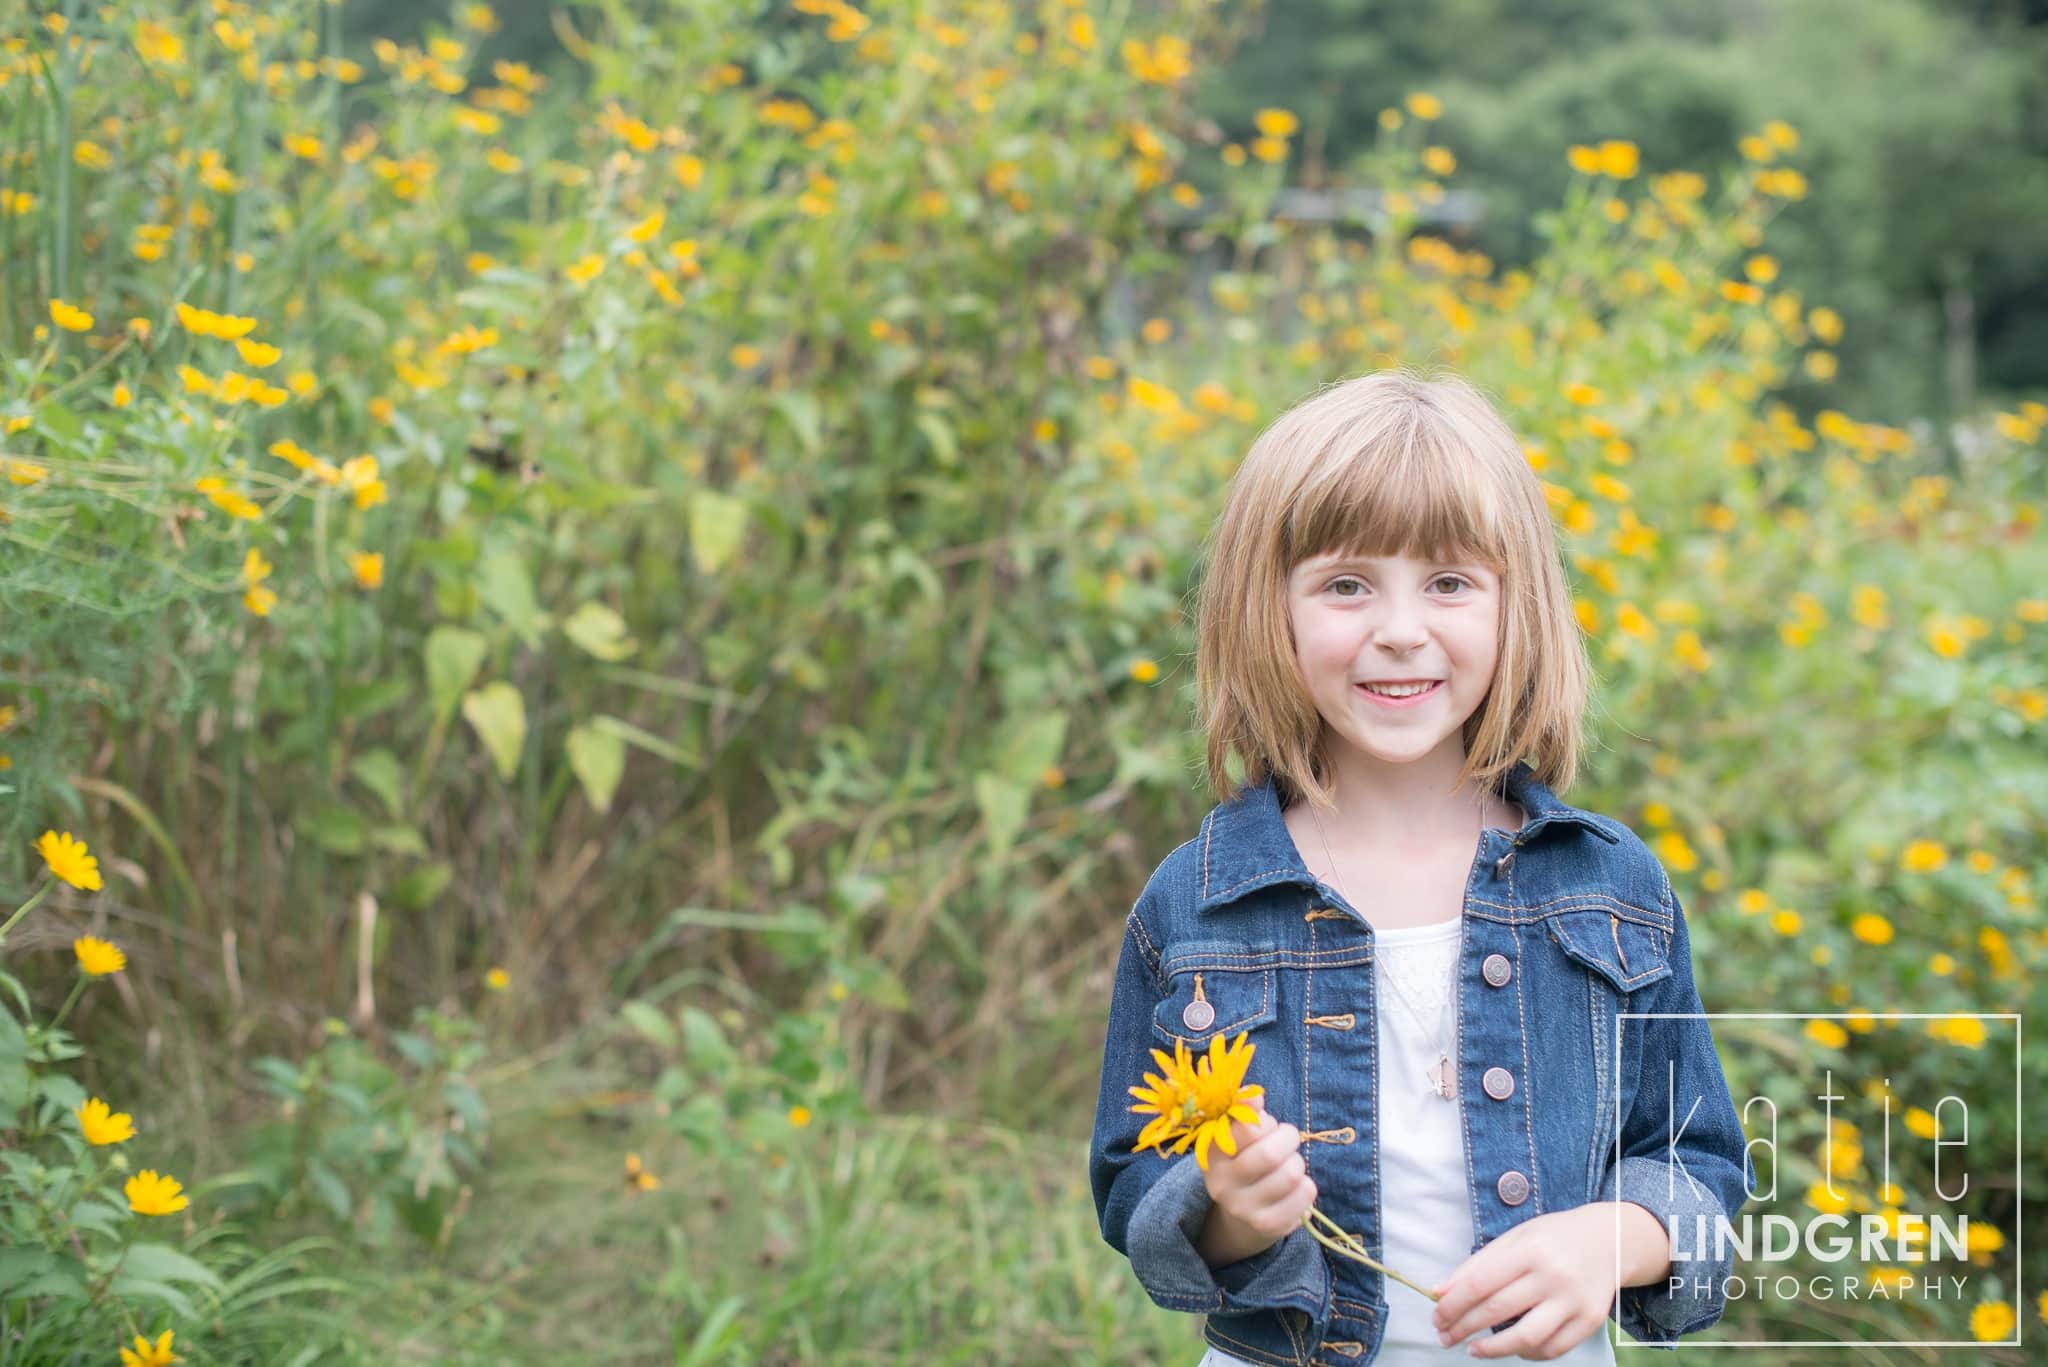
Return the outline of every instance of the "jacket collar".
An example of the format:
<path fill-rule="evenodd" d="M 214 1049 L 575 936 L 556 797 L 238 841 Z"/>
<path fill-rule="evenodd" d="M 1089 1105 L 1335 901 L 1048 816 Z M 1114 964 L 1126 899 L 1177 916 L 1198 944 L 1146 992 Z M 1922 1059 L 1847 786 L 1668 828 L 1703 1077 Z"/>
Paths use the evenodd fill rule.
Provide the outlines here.
<path fill-rule="evenodd" d="M 1206 818 L 1200 837 L 1202 867 L 1201 896 L 1196 911 L 1207 911 L 1262 887 L 1285 882 L 1314 887 L 1317 881 L 1304 864 L 1283 819 L 1274 781 L 1270 773 L 1260 784 L 1242 786 L 1231 798 L 1215 807 Z M 1558 823 L 1581 825 L 1612 845 L 1620 840 L 1606 819 L 1566 804 L 1539 781 L 1525 761 L 1517 761 L 1497 789 L 1522 809 L 1528 819 L 1512 838 L 1517 847 L 1546 827 Z"/>

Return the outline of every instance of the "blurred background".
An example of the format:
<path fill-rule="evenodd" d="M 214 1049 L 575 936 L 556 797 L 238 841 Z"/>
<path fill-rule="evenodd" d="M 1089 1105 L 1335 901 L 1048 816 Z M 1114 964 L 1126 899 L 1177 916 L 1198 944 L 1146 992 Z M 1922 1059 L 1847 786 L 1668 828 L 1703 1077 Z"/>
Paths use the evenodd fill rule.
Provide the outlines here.
<path fill-rule="evenodd" d="M 2035 0 L 1284 0 L 463 3 L 32 0 L 0 14 L 0 1333 L 0 1362 L 387 1363 L 1193 1363 L 1199 1320 L 1155 1308 L 1098 1232 L 1084 1172 L 1114 953 L 1138 888 L 1205 813 L 1187 609 L 1226 481 L 1265 420 L 1327 380 L 1391 364 L 1453 366 L 1497 396 L 1549 493 L 1600 682 L 1588 773 L 1566 800 L 1621 818 L 1653 845 L 1685 904 L 1708 1009 L 1844 1013 L 1838 1022 L 1750 1022 L 1722 1033 L 1735 1095 L 1811 1096 L 1824 1065 L 1864 1103 L 1891 1089 L 1895 1131 L 1783 1121 L 1775 1170 L 1795 1206 L 1830 1159 L 1853 1211 L 1897 1214 L 1929 1187 L 1932 1098 L 1952 1090 L 1973 1107 L 1971 1281 L 1962 1301 L 1734 1303 L 1717 1336 L 1990 1342 L 2048 1330 L 2038 1251 L 2024 1268 L 2015 1125 L 2048 1070 L 2010 1024 L 1884 1019 L 1890 1011 L 2022 1013 L 2041 1004 L 2048 757 L 2048 7 Z M 1859 1349 L 1858 1362 L 2022 1361 L 2019 1349 Z"/>

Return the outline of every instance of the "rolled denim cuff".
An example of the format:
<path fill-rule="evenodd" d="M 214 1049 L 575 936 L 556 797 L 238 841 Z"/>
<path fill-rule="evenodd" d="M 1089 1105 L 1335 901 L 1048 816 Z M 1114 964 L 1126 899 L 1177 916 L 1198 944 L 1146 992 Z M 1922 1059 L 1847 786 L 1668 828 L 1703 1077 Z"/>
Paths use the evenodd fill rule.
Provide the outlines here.
<path fill-rule="evenodd" d="M 1623 1200 L 1643 1207 L 1655 1215 L 1670 1237 L 1673 1256 L 1668 1273 L 1656 1282 L 1619 1289 L 1617 1316 L 1621 1328 L 1641 1343 L 1672 1348 L 1681 1336 L 1707 1328 L 1719 1320 L 1725 1308 L 1724 1281 L 1733 1272 L 1734 1248 L 1716 1239 L 1716 1229 L 1729 1216 L 1709 1187 L 1696 1183 L 1661 1157 L 1634 1156 L 1620 1159 L 1618 1189 L 1615 1167 L 1609 1166 L 1599 1200 Z"/>
<path fill-rule="evenodd" d="M 1284 1308 L 1299 1310 L 1319 1324 L 1328 1323 L 1331 1291 L 1329 1268 L 1321 1248 L 1306 1228 L 1297 1229 L 1265 1250 L 1224 1267 L 1211 1269 L 1195 1246 L 1212 1205 L 1199 1165 L 1191 1160 L 1171 1163 L 1133 1209 L 1127 1232 L 1128 1258 L 1137 1277 L 1153 1300 L 1165 1308 L 1207 1313 L 1231 1313 Z"/>

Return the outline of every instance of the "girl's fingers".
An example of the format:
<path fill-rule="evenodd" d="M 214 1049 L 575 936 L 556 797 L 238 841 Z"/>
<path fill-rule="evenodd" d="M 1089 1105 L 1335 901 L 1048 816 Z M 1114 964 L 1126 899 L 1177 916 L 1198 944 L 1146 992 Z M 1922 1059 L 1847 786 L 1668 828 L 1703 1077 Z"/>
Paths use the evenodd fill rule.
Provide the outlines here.
<path fill-rule="evenodd" d="M 1476 1339 L 1469 1350 L 1474 1357 L 1491 1358 L 1518 1356 L 1543 1349 L 1534 1360 L 1545 1360 L 1557 1354 L 1548 1350 L 1547 1341 L 1556 1336 L 1566 1317 L 1564 1312 L 1554 1301 L 1540 1303 L 1530 1310 L 1515 1324 L 1505 1331 Z"/>
<path fill-rule="evenodd" d="M 1470 1335 L 1487 1329 L 1529 1309 L 1540 1300 L 1541 1284 L 1537 1273 L 1532 1270 L 1524 1273 L 1459 1314 L 1444 1332 L 1441 1341 L 1447 1346 L 1454 1345 Z"/>

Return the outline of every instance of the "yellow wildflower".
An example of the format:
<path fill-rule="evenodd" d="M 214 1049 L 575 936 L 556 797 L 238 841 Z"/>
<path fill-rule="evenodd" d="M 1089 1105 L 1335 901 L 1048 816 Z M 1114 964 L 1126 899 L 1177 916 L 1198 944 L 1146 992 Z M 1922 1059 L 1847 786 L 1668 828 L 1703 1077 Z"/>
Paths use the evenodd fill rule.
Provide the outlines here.
<path fill-rule="evenodd" d="M 186 1209 L 190 1200 L 183 1194 L 181 1185 L 175 1178 L 160 1175 L 153 1169 L 144 1169 L 127 1180 L 123 1188 L 132 1211 L 146 1215 L 167 1215 Z"/>
<path fill-rule="evenodd" d="M 134 1350 L 124 1347 L 120 1349 L 121 1367 L 166 1367 L 185 1360 L 171 1350 L 175 1331 L 165 1330 L 158 1337 L 154 1344 L 141 1335 L 136 1335 Z"/>
<path fill-rule="evenodd" d="M 49 304 L 49 314 L 53 323 L 67 332 L 88 332 L 95 324 L 93 315 L 60 299 L 52 299 Z"/>
<path fill-rule="evenodd" d="M 105 976 L 124 970 L 126 962 L 125 954 L 111 942 L 92 936 L 82 936 L 73 941 L 74 955 L 82 972 L 89 976 Z"/>
<path fill-rule="evenodd" d="M 53 875 L 75 888 L 88 891 L 99 891 L 103 885 L 95 857 L 91 855 L 85 842 L 77 839 L 68 832 L 60 834 L 53 830 L 46 830 L 36 843 L 36 849 Z"/>
<path fill-rule="evenodd" d="M 103 1146 L 121 1143 L 133 1137 L 135 1133 L 132 1117 L 126 1113 L 112 1112 L 108 1104 L 99 1098 L 91 1097 L 73 1111 L 79 1120 L 82 1134 L 89 1144 Z"/>

